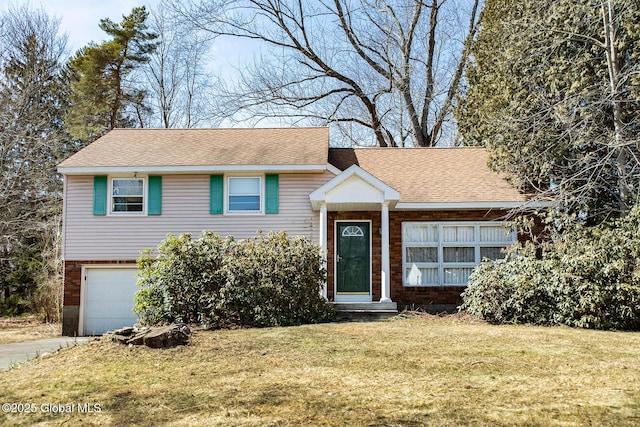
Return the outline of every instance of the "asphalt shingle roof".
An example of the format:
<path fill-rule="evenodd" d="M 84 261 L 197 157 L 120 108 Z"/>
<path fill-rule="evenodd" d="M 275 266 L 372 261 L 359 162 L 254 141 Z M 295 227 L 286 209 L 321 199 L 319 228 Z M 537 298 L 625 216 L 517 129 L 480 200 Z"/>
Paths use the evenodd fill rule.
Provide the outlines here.
<path fill-rule="evenodd" d="M 185 166 L 272 165 L 323 165 L 327 163 L 329 137 L 329 131 L 327 127 L 317 128 L 259 128 L 225 129 L 114 129 L 108 133 L 58 165 L 60 168 Z"/>
<path fill-rule="evenodd" d="M 205 167 L 267 165 L 321 166 L 330 163 L 343 171 L 355 163 L 399 192 L 401 196 L 400 203 L 526 202 L 526 197 L 508 182 L 503 175 L 491 171 L 487 165 L 488 153 L 482 148 L 329 148 L 329 130 L 325 127 L 312 128 L 173 129 L 114 129 L 60 164 L 59 168 L 71 172 L 74 168 L 163 167 L 201 166 Z"/>
<path fill-rule="evenodd" d="M 487 164 L 488 154 L 484 148 L 466 147 L 462 148 L 333 148 L 329 149 L 329 162 L 343 171 L 350 166 L 356 164 L 399 192 L 401 196 L 400 202 L 409 203 L 517 202 L 526 201 L 526 197 L 507 181 L 503 175 L 491 171 Z"/>

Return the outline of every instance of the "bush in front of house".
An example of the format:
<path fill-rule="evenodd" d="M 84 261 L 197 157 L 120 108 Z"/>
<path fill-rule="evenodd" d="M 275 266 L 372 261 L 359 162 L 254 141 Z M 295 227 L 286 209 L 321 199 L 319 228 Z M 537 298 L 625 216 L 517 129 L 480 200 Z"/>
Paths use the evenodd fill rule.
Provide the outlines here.
<path fill-rule="evenodd" d="M 226 276 L 223 268 L 223 261 L 234 249 L 236 243 L 231 236 L 224 238 L 207 230 L 197 239 L 192 239 L 191 234 L 186 233 L 179 236 L 169 236 L 158 246 L 158 255 L 154 258 L 150 249 L 144 251 L 138 261 L 139 274 L 138 283 L 141 289 L 136 293 L 134 309 L 143 323 L 152 324 L 167 322 L 182 322 L 192 324 L 201 323 L 207 325 L 211 322 L 211 295 L 217 295 L 226 282 Z"/>
<path fill-rule="evenodd" d="M 315 323 L 330 320 L 333 314 L 332 306 L 320 295 L 326 275 L 319 247 L 303 237 L 295 236 L 291 238 L 284 232 L 261 235 L 255 238 L 243 240 L 236 245 L 233 255 L 224 259 L 224 266 L 227 282 L 215 299 L 219 312 L 233 319 L 239 319 L 240 323 L 253 326 L 296 325 L 307 323 Z"/>
<path fill-rule="evenodd" d="M 177 237 L 170 236 L 159 245 L 157 257 L 153 257 L 151 251 L 145 251 L 138 261 L 140 289 L 136 295 L 136 312 L 144 323 L 153 324 L 168 322 L 196 323 L 213 328 L 240 326 L 280 326 L 322 322 L 333 319 L 333 308 L 320 294 L 326 275 L 319 247 L 305 238 L 297 236 L 290 238 L 285 232 L 262 234 L 254 238 L 236 241 L 230 236 L 223 238 L 217 234 L 207 231 L 195 240 L 188 233 Z"/>
<path fill-rule="evenodd" d="M 548 284 L 549 279 L 553 274 L 553 269 L 548 261 L 536 259 L 532 253 L 532 246 L 514 247 L 508 252 L 505 259 L 481 263 L 474 271 L 469 280 L 468 286 L 463 294 L 463 304 L 461 308 L 473 315 L 477 315 L 492 323 L 520 323 L 551 324 L 555 323 L 554 308 L 555 302 Z"/>
<path fill-rule="evenodd" d="M 510 250 L 505 259 L 481 264 L 474 272 L 464 293 L 461 309 L 495 323 L 525 323 L 549 325 L 562 324 L 577 327 L 599 329 L 640 330 L 640 208 L 635 207 L 625 218 L 596 226 L 590 227 L 575 225 L 565 231 L 553 242 L 545 245 L 542 257 L 538 259 L 531 244 L 518 245 Z"/>

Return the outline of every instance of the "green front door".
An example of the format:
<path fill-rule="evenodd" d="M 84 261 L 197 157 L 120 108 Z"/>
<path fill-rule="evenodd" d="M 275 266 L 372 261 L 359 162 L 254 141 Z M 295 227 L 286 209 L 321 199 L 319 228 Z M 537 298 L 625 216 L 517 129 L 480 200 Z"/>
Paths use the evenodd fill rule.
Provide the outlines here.
<path fill-rule="evenodd" d="M 338 222 L 337 227 L 336 273 L 337 275 L 336 291 L 338 295 L 370 295 L 370 224 L 367 222 Z"/>

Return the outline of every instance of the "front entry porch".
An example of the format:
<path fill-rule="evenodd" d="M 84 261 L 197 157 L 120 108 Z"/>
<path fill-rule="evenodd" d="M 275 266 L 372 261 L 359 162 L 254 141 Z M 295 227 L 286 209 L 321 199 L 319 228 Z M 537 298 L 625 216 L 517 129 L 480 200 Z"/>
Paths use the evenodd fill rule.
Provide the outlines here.
<path fill-rule="evenodd" d="M 353 165 L 309 195 L 313 208 L 319 212 L 320 245 L 326 258 L 328 275 L 327 282 L 323 291 L 325 298 L 338 304 L 346 303 L 377 304 L 368 306 L 345 306 L 352 310 L 396 310 L 390 294 L 389 210 L 399 199 L 398 192 L 356 165 Z"/>

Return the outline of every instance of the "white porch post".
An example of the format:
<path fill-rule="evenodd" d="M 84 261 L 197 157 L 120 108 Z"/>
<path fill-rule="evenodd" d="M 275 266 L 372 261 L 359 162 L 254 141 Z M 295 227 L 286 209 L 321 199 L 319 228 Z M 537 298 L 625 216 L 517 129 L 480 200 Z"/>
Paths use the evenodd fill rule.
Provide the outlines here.
<path fill-rule="evenodd" d="M 319 244 L 321 248 L 321 254 L 324 258 L 323 267 L 326 271 L 327 265 L 326 261 L 327 257 L 327 208 L 326 203 L 320 203 L 319 234 Z M 321 291 L 323 297 L 327 300 L 327 285 L 326 280 Z"/>
<path fill-rule="evenodd" d="M 390 293 L 390 284 L 389 277 L 390 266 L 389 243 L 389 201 L 382 202 L 381 211 L 381 256 L 382 260 L 381 283 L 381 297 L 380 302 L 391 302 Z"/>

